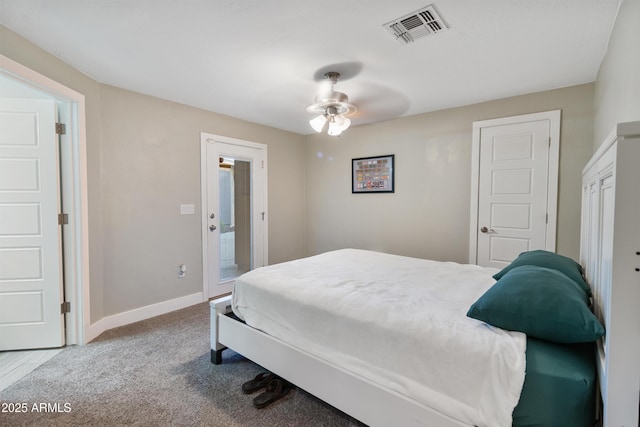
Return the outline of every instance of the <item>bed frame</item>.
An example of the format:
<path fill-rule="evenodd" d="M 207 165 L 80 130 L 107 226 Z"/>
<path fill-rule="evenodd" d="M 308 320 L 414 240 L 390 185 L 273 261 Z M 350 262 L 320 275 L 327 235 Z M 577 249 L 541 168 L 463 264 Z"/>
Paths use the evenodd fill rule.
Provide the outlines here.
<path fill-rule="evenodd" d="M 597 365 L 602 399 L 602 417 L 604 427 L 638 427 L 640 384 L 640 122 L 619 124 L 604 142 L 584 169 L 580 260 L 594 294 L 594 310 L 605 325 L 607 332 L 605 339 L 598 343 Z M 211 362 L 217 364 L 222 363 L 222 350 L 229 348 L 291 382 L 329 404 L 370 426 L 386 426 L 390 425 L 455 427 L 467 426 L 415 401 L 330 364 L 251 327 L 231 317 L 231 295 L 211 302 Z"/>
<path fill-rule="evenodd" d="M 580 262 L 585 270 L 585 274 L 594 294 L 594 311 L 606 328 L 606 335 L 598 344 L 598 353 L 596 358 L 603 408 L 602 420 L 605 427 L 613 426 L 635 427 L 639 425 L 640 367 L 640 122 L 618 123 L 583 170 L 583 181 Z"/>
<path fill-rule="evenodd" d="M 227 314 L 231 312 L 231 295 L 210 302 L 211 312 L 211 361 L 215 364 L 222 363 L 222 351 L 226 348 L 230 348 L 268 370 L 284 378 L 302 389 L 369 426 L 429 426 L 450 427 L 471 426 L 459 422 L 437 412 L 432 409 L 393 391 L 381 387 L 363 378 L 330 364 L 308 353 L 299 350 L 273 337 L 251 327 Z"/>

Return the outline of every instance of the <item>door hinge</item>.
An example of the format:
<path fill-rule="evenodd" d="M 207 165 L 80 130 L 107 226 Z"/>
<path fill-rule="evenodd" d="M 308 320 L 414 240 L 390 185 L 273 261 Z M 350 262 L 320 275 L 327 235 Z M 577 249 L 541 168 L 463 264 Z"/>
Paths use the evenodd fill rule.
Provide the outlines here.
<path fill-rule="evenodd" d="M 59 213 L 58 216 L 58 225 L 64 225 L 68 224 L 68 214 L 64 213 Z"/>
<path fill-rule="evenodd" d="M 62 302 L 61 307 L 61 314 L 71 313 L 71 306 L 70 302 Z"/>
<path fill-rule="evenodd" d="M 261 168 L 264 169 L 264 160 L 262 160 L 261 163 Z"/>
<path fill-rule="evenodd" d="M 56 123 L 55 126 L 55 130 L 56 134 L 61 135 L 65 135 L 66 133 L 66 125 L 63 123 Z"/>
<path fill-rule="evenodd" d="M 264 221 L 265 216 L 265 212 L 261 212 L 262 217 L 262 221 Z"/>
<path fill-rule="evenodd" d="M 549 215 L 547 212 L 546 216 L 545 223 L 548 224 Z"/>

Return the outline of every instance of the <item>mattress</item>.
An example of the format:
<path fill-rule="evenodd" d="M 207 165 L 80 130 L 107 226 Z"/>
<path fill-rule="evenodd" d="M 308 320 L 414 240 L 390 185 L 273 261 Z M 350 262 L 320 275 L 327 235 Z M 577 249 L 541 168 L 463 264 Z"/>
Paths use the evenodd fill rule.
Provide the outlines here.
<path fill-rule="evenodd" d="M 233 312 L 248 324 L 301 350 L 427 407 L 467 424 L 482 426 L 511 426 L 513 410 L 518 402 L 524 381 L 526 337 L 523 333 L 505 331 L 467 317 L 466 313 L 471 304 L 496 282 L 491 276 L 499 270 L 471 265 L 425 260 L 354 249 L 344 249 L 290 262 L 260 268 L 245 274 L 236 280 L 232 301 Z"/>
<path fill-rule="evenodd" d="M 579 427 L 594 426 L 597 377 L 593 343 L 579 344 L 557 344 L 528 337 L 526 355 L 526 376 L 520 400 L 513 413 L 513 427 L 559 427 L 572 426 Z"/>

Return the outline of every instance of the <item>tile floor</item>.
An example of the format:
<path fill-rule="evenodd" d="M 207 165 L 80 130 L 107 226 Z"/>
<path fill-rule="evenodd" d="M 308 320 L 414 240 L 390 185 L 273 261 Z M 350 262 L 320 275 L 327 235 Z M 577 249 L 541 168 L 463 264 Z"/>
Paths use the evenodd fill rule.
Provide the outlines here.
<path fill-rule="evenodd" d="M 8 351 L 0 352 L 0 392 L 8 387 L 65 349 L 61 348 L 59 349 L 27 350 L 25 351 Z"/>

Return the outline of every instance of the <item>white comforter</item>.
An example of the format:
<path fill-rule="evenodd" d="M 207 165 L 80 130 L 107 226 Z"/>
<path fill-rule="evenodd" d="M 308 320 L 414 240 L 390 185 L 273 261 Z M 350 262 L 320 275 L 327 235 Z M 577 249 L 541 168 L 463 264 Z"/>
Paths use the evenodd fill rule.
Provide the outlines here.
<path fill-rule="evenodd" d="M 248 324 L 305 351 L 397 392 L 462 422 L 480 426 L 511 426 L 512 412 L 517 403 L 524 382 L 526 338 L 523 333 L 503 331 L 465 316 L 469 306 L 495 282 L 491 276 L 498 270 L 469 265 L 431 261 L 360 250 L 346 249 L 253 270 L 236 280 L 233 296 L 233 311 Z"/>

